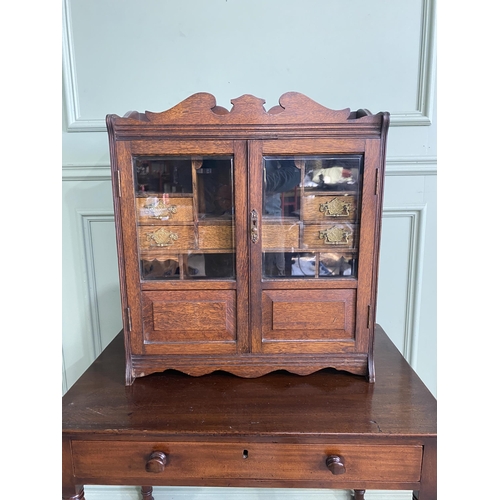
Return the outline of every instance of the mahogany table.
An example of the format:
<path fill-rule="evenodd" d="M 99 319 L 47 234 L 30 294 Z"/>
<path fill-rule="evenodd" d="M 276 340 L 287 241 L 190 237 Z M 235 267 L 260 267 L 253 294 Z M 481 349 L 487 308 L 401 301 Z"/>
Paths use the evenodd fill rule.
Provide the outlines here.
<path fill-rule="evenodd" d="M 122 333 L 118 335 L 63 397 L 63 499 L 84 499 L 84 484 L 117 485 L 142 485 L 143 500 L 152 500 L 153 486 L 207 486 L 353 489 L 355 499 L 363 499 L 365 489 L 413 490 L 416 499 L 436 500 L 436 401 L 381 328 L 377 326 L 375 336 L 376 383 L 371 384 L 361 377 L 328 369 L 306 376 L 277 372 L 255 379 L 245 379 L 221 372 L 194 378 L 174 371 L 137 378 L 132 386 L 125 386 L 125 360 Z"/>

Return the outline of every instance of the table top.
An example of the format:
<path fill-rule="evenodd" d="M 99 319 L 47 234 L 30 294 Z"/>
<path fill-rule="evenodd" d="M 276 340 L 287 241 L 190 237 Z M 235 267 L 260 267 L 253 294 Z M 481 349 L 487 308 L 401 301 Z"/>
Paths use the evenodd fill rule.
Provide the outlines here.
<path fill-rule="evenodd" d="M 63 397 L 62 408 L 63 435 L 110 437 L 117 439 L 130 437 L 160 439 L 197 439 L 223 436 L 229 438 L 251 437 L 257 439 L 281 438 L 286 439 L 323 439 L 328 436 L 389 438 L 393 436 L 428 437 L 436 435 L 436 400 L 390 340 L 382 328 L 376 325 L 374 351 L 376 382 L 371 384 L 363 377 L 327 369 L 305 376 L 296 375 L 281 371 L 253 379 L 244 379 L 221 371 L 199 377 L 192 377 L 172 370 L 136 379 L 132 386 L 125 386 L 125 359 L 123 333 L 119 334 Z"/>

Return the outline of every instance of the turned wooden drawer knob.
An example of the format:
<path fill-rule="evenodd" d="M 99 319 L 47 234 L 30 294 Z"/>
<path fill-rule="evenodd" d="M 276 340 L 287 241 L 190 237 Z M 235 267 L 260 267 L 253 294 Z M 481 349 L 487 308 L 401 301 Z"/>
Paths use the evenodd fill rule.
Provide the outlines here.
<path fill-rule="evenodd" d="M 337 475 L 344 474 L 346 471 L 344 459 L 341 455 L 329 455 L 326 460 L 326 465 L 333 475 Z"/>
<path fill-rule="evenodd" d="M 157 451 L 152 453 L 149 457 L 145 468 L 147 472 L 155 473 L 159 473 L 163 472 L 167 463 L 167 455 L 161 451 Z"/>

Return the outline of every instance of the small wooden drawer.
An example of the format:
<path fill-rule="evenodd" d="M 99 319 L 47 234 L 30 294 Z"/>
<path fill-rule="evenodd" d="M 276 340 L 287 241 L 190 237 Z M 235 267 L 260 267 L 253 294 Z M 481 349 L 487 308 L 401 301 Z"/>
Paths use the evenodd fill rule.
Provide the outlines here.
<path fill-rule="evenodd" d="M 159 224 L 164 224 L 180 222 L 193 222 L 193 197 L 171 197 L 164 198 L 158 197 L 136 198 L 136 203 L 137 219 L 140 224 L 146 224 L 150 225 Z"/>
<path fill-rule="evenodd" d="M 298 221 L 294 222 L 282 221 L 266 221 L 264 218 L 262 225 L 262 249 L 267 251 L 272 250 L 280 251 L 281 250 L 285 250 L 298 249 L 299 245 L 299 232 L 300 224 Z"/>
<path fill-rule="evenodd" d="M 225 222 L 210 224 L 200 224 L 198 228 L 199 242 L 199 250 L 230 250 L 234 249 L 233 236 L 233 229 L 232 222 Z"/>
<path fill-rule="evenodd" d="M 113 481 L 122 478 L 125 470 L 131 483 L 153 484 L 160 482 L 165 485 L 199 484 L 205 482 L 248 480 L 262 481 L 271 480 L 295 481 L 332 487 L 337 483 L 347 484 L 351 482 L 375 481 L 389 483 L 420 481 L 422 446 L 412 445 L 308 444 L 251 443 L 243 442 L 214 443 L 204 442 L 138 442 L 76 441 L 72 443 L 73 460 L 75 477 L 83 482 L 95 482 L 99 480 Z M 333 470 L 326 464 L 340 458 L 340 466 Z"/>
<path fill-rule="evenodd" d="M 352 221 L 356 220 L 357 212 L 356 197 L 351 195 L 312 195 L 303 197 L 303 221 L 324 221 L 347 220 Z"/>
<path fill-rule="evenodd" d="M 183 226 L 165 225 L 160 226 L 139 226 L 139 245 L 141 252 L 144 256 L 144 251 L 162 251 L 165 253 L 194 249 L 195 245 L 194 226 L 190 225 Z"/>
<path fill-rule="evenodd" d="M 355 225 L 344 223 L 333 223 L 328 224 L 306 224 L 304 228 L 302 246 L 304 249 L 333 251 L 336 248 L 354 248 L 356 245 L 357 234 Z"/>

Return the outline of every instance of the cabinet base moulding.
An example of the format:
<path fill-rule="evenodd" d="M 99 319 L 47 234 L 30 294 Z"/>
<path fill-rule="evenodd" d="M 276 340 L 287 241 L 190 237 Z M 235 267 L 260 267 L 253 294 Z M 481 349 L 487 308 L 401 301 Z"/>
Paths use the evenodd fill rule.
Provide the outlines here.
<path fill-rule="evenodd" d="M 130 383 L 137 377 L 142 377 L 153 373 L 165 371 L 169 369 L 177 370 L 191 376 L 202 376 L 220 370 L 245 378 L 255 378 L 279 370 L 284 370 L 297 375 L 307 375 L 323 369 L 332 369 L 346 371 L 355 375 L 365 376 L 373 381 L 375 377 L 372 360 L 366 354 L 356 354 L 347 358 L 343 355 L 314 356 L 314 360 L 306 356 L 301 357 L 295 356 L 285 357 L 281 355 L 275 357 L 267 355 L 259 355 L 254 354 L 238 356 L 217 356 L 212 359 L 207 358 L 202 361 L 197 357 L 186 357 L 166 356 L 156 357 L 149 355 L 131 355 L 131 368 L 132 379 Z"/>

